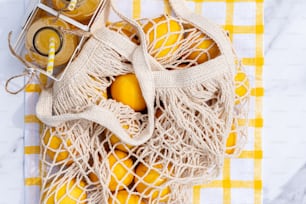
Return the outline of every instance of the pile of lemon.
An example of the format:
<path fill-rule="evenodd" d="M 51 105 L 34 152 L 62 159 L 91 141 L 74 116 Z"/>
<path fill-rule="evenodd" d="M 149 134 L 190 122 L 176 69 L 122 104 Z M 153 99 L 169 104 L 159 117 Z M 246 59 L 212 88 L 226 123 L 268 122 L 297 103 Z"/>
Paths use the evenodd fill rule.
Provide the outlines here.
<path fill-rule="evenodd" d="M 165 185 L 167 179 L 161 177 L 161 172 L 164 167 L 162 164 L 154 165 L 153 169 L 131 157 L 129 153 L 133 147 L 129 145 L 124 145 L 116 135 L 112 135 L 108 138 L 109 142 L 114 148 L 109 154 L 107 159 L 111 172 L 108 187 L 113 194 L 109 198 L 108 203 L 132 204 L 153 202 L 156 199 L 161 202 L 167 202 L 171 191 L 169 186 Z M 149 53 L 158 61 L 169 58 L 180 49 L 180 41 L 188 39 L 192 36 L 183 32 L 184 28 L 183 24 L 174 18 L 169 18 L 165 14 L 157 18 L 151 19 L 142 26 L 143 30 L 147 37 Z M 101 90 L 101 97 L 114 100 L 128 106 L 136 112 L 142 112 L 146 111 L 146 104 L 142 94 L 141 88 L 135 74 L 129 73 L 115 78 L 107 92 Z M 58 203 L 63 204 L 69 204 L 86 203 L 87 195 L 85 182 L 74 179 L 51 189 L 50 196 L 46 197 L 44 202 L 48 204 Z M 73 161 L 72 157 L 67 149 L 72 146 L 72 140 L 65 139 L 65 135 L 60 135 L 53 134 L 55 129 L 49 129 L 43 137 L 44 144 L 47 148 L 46 153 L 53 162 L 62 162 L 69 166 Z M 184 59 L 196 61 L 197 65 L 203 63 L 220 55 L 217 44 L 203 33 L 198 33 L 197 39 L 192 39 L 194 43 L 190 45 L 188 49 L 192 50 Z M 139 40 L 135 30 L 126 23 L 118 22 L 110 25 L 110 29 L 120 33 L 131 39 L 134 43 L 139 44 Z M 247 94 L 249 83 L 246 76 L 239 72 L 236 77 L 236 88 L 235 92 L 238 97 L 242 97 Z M 99 183 L 100 180 L 98 172 L 91 172 L 88 176 L 92 183 Z M 236 133 L 231 133 L 227 146 L 235 146 Z M 157 118 L 161 113 L 157 111 L 156 116 Z M 122 127 L 128 129 L 127 124 Z M 228 155 L 233 151 L 227 151 Z M 129 190 L 132 185 L 133 191 Z M 184 68 L 184 66 L 179 66 L 179 68 Z M 237 127 L 232 126 L 233 130 Z M 237 100 L 236 105 L 240 102 Z"/>
<path fill-rule="evenodd" d="M 156 199 L 160 201 L 168 201 L 170 189 L 168 186 L 160 190 L 160 186 L 166 183 L 167 179 L 161 177 L 159 170 L 162 170 L 163 165 L 159 164 L 154 166 L 154 169 L 150 169 L 145 164 L 139 163 L 134 170 L 134 158 L 130 157 L 128 153 L 133 146 L 122 144 L 120 140 L 117 136 L 112 134 L 109 138 L 110 143 L 115 149 L 108 155 L 107 159 L 111 173 L 111 177 L 108 186 L 109 190 L 115 194 L 109 198 L 109 203 L 116 203 L 116 202 L 132 204 L 137 203 L 145 203 L 139 195 L 147 198 L 152 201 Z M 134 74 L 126 74 L 116 78 L 110 87 L 110 96 L 112 99 L 122 103 L 137 111 L 144 111 L 146 108 L 146 104 L 144 99 L 137 79 Z M 51 160 L 55 163 L 69 165 L 73 162 L 73 156 L 77 158 L 76 154 L 72 156 L 73 150 L 67 151 L 72 145 L 71 139 L 67 139 L 65 135 L 57 135 L 54 127 L 49 129 L 48 129 L 43 137 L 43 142 L 46 148 L 46 153 Z M 87 197 L 85 190 L 87 184 L 83 181 L 77 181 L 76 179 L 69 182 L 66 182 L 60 186 L 56 187 L 53 187 L 49 193 L 50 196 L 46 197 L 44 202 L 48 204 L 58 203 L 63 204 L 72 204 L 83 203 Z M 99 183 L 99 175 L 91 171 L 88 176 L 93 183 Z M 135 195 L 126 190 L 134 181 Z M 103 97 L 107 97 L 106 93 L 101 93 Z M 128 125 L 124 125 L 123 128 L 128 129 Z"/>
<path fill-rule="evenodd" d="M 144 204 L 148 202 L 151 202 L 157 199 L 161 202 L 169 200 L 170 186 L 162 187 L 167 181 L 167 179 L 161 177 L 161 173 L 164 166 L 161 164 L 154 165 L 154 169 L 149 168 L 145 163 L 141 163 L 128 154 L 132 146 L 120 144 L 118 146 L 119 140 L 115 135 L 111 135 L 110 141 L 116 149 L 112 149 L 112 150 L 107 157 L 108 166 L 111 171 L 108 186 L 109 191 L 113 193 L 108 199 L 108 203 L 133 204 Z M 69 181 L 65 181 L 58 186 L 54 185 L 50 187 L 50 183 L 45 187 L 49 188 L 48 193 L 43 194 L 42 201 L 47 204 L 71 204 L 86 203 L 88 189 L 90 189 L 90 185 L 99 185 L 100 181 L 98 173 L 94 172 L 88 173 L 88 178 L 92 181 L 88 184 L 83 180 L 78 180 L 75 178 Z M 65 147 L 70 147 L 72 143 L 70 140 L 65 140 L 65 137 L 52 134 L 55 130 L 51 129 L 46 132 L 43 140 L 47 148 L 46 153 L 53 162 L 62 162 L 62 164 L 68 166 L 73 162 L 71 153 Z M 127 187 L 133 185 L 134 192 Z M 135 159 L 137 163 L 135 165 Z M 56 181 L 55 183 L 60 183 Z"/>

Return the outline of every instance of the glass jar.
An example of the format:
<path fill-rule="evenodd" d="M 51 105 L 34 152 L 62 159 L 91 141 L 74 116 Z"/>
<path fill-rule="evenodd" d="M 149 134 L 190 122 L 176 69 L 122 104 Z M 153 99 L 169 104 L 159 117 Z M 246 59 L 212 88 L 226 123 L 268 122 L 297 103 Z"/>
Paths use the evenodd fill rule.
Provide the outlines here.
<path fill-rule="evenodd" d="M 28 52 L 26 59 L 34 62 L 42 67 L 46 67 L 48 63 L 48 59 L 49 47 L 50 38 L 54 38 L 55 44 L 55 53 L 54 66 L 57 67 L 66 64 L 70 59 L 78 44 L 78 37 L 74 35 L 62 32 L 59 28 L 67 29 L 71 29 L 71 26 L 67 23 L 63 21 L 52 16 L 43 17 L 35 21 L 29 28 L 26 35 L 26 41 L 25 46 Z"/>

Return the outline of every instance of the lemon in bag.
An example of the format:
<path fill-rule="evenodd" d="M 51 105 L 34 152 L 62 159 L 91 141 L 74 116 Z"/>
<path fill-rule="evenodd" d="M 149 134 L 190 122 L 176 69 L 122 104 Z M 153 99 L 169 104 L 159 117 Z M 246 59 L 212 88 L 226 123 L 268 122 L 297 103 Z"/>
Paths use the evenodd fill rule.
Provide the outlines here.
<path fill-rule="evenodd" d="M 151 200 L 160 199 L 157 201 L 161 202 L 165 202 L 169 199 L 170 187 L 166 186 L 161 189 L 160 190 L 160 186 L 164 184 L 167 180 L 166 178 L 162 178 L 160 173 L 159 170 L 161 171 L 164 165 L 160 164 L 154 165 L 154 169 L 150 169 L 146 166 L 144 164 L 140 163 L 136 169 L 136 173 L 135 180 L 136 190 L 140 193 L 142 193 L 147 196 L 151 198 Z"/>
<path fill-rule="evenodd" d="M 171 57 L 174 52 L 178 50 L 180 46 L 180 42 L 183 38 L 183 31 L 184 29 L 180 22 L 173 18 L 171 18 L 165 15 L 161 16 L 153 19 L 143 26 L 143 30 L 146 35 L 149 46 L 149 52 L 152 56 L 158 60 Z"/>
<path fill-rule="evenodd" d="M 115 198 L 114 200 L 111 196 L 108 200 L 108 203 L 111 204 L 115 203 L 118 204 L 119 201 L 119 204 L 145 204 L 145 202 L 141 200 L 140 196 L 132 194 L 130 196 L 129 192 L 128 192 L 124 190 L 120 190 L 122 191 L 118 191 L 115 196 Z"/>
<path fill-rule="evenodd" d="M 133 173 L 132 175 L 133 169 L 133 159 L 129 158 L 127 153 L 117 150 L 115 150 L 114 153 L 110 154 L 108 157 L 109 166 L 111 170 L 111 178 L 109 184 L 109 189 L 112 191 L 125 189 L 124 188 L 131 184 L 134 178 Z"/>
<path fill-rule="evenodd" d="M 75 179 L 73 179 L 69 181 L 65 181 L 61 186 L 52 186 L 51 192 L 45 193 L 43 195 L 42 199 L 44 204 L 86 204 L 85 199 L 86 201 L 87 195 L 84 189 L 86 185 L 87 184 L 83 181 L 78 181 Z M 50 187 L 50 184 L 47 186 Z"/>
<path fill-rule="evenodd" d="M 236 97 L 235 104 L 237 104 L 241 103 L 241 100 L 239 99 L 246 97 L 248 95 L 248 91 L 250 87 L 250 84 L 247 76 L 246 73 L 242 72 L 238 72 L 235 76 L 235 93 Z"/>
<path fill-rule="evenodd" d="M 66 148 L 64 144 L 65 142 L 68 148 L 69 147 L 73 144 L 72 143 L 70 139 L 64 139 L 65 135 L 62 135 L 62 137 L 59 136 L 54 133 L 55 128 L 48 128 L 50 129 L 46 130 L 45 135 L 43 135 L 43 142 L 46 148 L 47 148 L 46 152 L 50 159 L 56 162 L 56 163 L 69 159 L 66 164 L 68 165 L 72 163 L 72 158 L 70 158 L 70 154 L 68 150 Z"/>
<path fill-rule="evenodd" d="M 194 60 L 199 64 L 203 63 L 218 56 L 220 53 L 219 49 L 217 45 L 213 40 L 203 33 L 199 33 L 202 31 L 198 31 L 195 33 L 189 33 L 189 35 L 187 35 L 187 39 L 192 42 L 193 42 L 189 48 L 192 51 L 187 55 L 186 59 L 193 60 Z"/>
<path fill-rule="evenodd" d="M 136 111 L 142 111 L 146 109 L 146 104 L 142 94 L 142 92 L 135 74 L 127 74 L 125 75 L 121 75 L 116 77 L 115 81 L 111 84 L 110 90 L 112 98 L 116 100 L 117 101 L 129 106 Z"/>
<path fill-rule="evenodd" d="M 235 148 L 234 148 L 236 144 L 237 138 L 237 132 L 236 132 L 237 130 L 235 125 L 233 124 L 231 128 L 231 131 L 228 136 L 226 143 L 226 153 L 229 154 L 233 154 L 235 150 Z"/>

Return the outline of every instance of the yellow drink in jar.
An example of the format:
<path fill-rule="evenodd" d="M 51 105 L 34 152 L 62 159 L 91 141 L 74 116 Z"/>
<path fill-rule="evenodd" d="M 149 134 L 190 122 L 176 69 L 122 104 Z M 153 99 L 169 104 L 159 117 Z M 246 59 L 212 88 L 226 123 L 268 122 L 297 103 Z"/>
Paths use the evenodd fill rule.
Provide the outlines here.
<path fill-rule="evenodd" d="M 60 19 L 56 19 L 53 17 L 42 17 L 33 23 L 28 30 L 26 37 L 26 41 L 25 45 L 28 52 L 28 56 L 30 60 L 34 62 L 43 67 L 46 67 L 48 63 L 48 57 L 50 38 L 53 38 L 55 45 L 55 52 L 54 65 L 55 67 L 63 65 L 67 63 L 70 59 L 73 53 L 77 46 L 78 42 L 78 37 L 71 34 L 63 33 L 57 28 L 60 27 L 66 29 L 70 29 L 70 25 Z"/>
<path fill-rule="evenodd" d="M 52 0 L 54 8 L 57 10 L 62 10 L 65 15 L 78 21 L 85 22 L 89 20 L 92 16 L 99 5 L 100 1 L 101 0 L 77 0 L 74 9 L 69 10 L 68 7 L 68 5 L 73 1 L 71 0 Z"/>

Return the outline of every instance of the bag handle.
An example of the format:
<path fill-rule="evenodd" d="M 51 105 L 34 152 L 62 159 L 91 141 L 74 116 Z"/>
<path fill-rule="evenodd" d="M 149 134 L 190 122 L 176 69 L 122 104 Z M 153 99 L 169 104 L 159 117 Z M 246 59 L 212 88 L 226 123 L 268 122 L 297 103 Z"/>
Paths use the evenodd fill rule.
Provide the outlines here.
<path fill-rule="evenodd" d="M 92 33 L 94 33 L 98 30 L 103 27 L 105 27 L 106 21 L 109 16 L 111 7 L 110 4 L 110 0 L 100 0 L 105 2 L 102 3 L 102 5 L 90 29 L 91 34 Z"/>
<path fill-rule="evenodd" d="M 53 101 L 53 97 L 52 88 L 48 89 L 43 89 L 39 98 L 36 108 L 36 114 L 39 119 L 44 123 L 50 126 L 57 126 L 64 122 L 76 120 L 81 119 L 85 119 L 96 123 L 101 125 L 105 127 L 114 133 L 120 140 L 129 145 L 136 146 L 143 144 L 151 138 L 153 134 L 155 125 L 154 116 L 154 109 L 155 91 L 154 80 L 153 76 L 151 72 L 144 72 L 138 71 L 137 78 L 140 78 L 139 83 L 142 90 L 143 96 L 146 102 L 148 113 L 148 126 L 137 137 L 131 138 L 123 128 L 119 120 L 115 117 L 113 113 L 107 109 L 94 105 L 88 107 L 83 111 L 79 113 L 70 113 L 58 115 L 53 115 L 52 107 Z M 133 63 L 134 67 L 136 66 L 140 70 L 144 64 L 144 53 L 139 46 L 137 47 L 133 55 Z"/>
<path fill-rule="evenodd" d="M 151 136 L 149 129 L 144 130 L 143 134 L 135 138 L 131 138 L 122 127 L 117 119 L 112 112 L 104 108 L 94 105 L 87 107 L 83 112 L 77 113 L 66 114 L 58 115 L 52 115 L 52 88 L 48 89 L 44 89 L 41 93 L 36 108 L 36 115 L 41 121 L 49 126 L 58 126 L 62 123 L 70 121 L 83 119 L 97 123 L 102 125 L 113 132 L 118 137 L 125 143 L 133 146 L 137 146 L 142 144 L 146 142 Z"/>
<path fill-rule="evenodd" d="M 50 126 L 57 126 L 65 122 L 75 120 L 83 119 L 94 122 L 101 125 L 105 127 L 114 133 L 120 140 L 129 145 L 136 146 L 140 145 L 144 143 L 149 140 L 152 136 L 154 131 L 154 97 L 155 91 L 154 84 L 154 80 L 153 76 L 151 72 L 138 72 L 137 78 L 143 79 L 139 81 L 143 96 L 146 102 L 148 113 L 148 126 L 136 137 L 131 138 L 123 128 L 119 120 L 115 117 L 114 113 L 104 108 L 94 105 L 88 107 L 83 111 L 79 113 L 70 113 L 58 115 L 53 115 L 52 107 L 53 99 L 52 88 L 48 89 L 43 89 L 40 96 L 36 106 L 36 114 L 39 119 L 44 123 Z M 144 60 L 143 53 L 139 46 L 134 52 L 133 58 L 133 62 L 134 66 L 140 67 L 144 64 Z"/>

